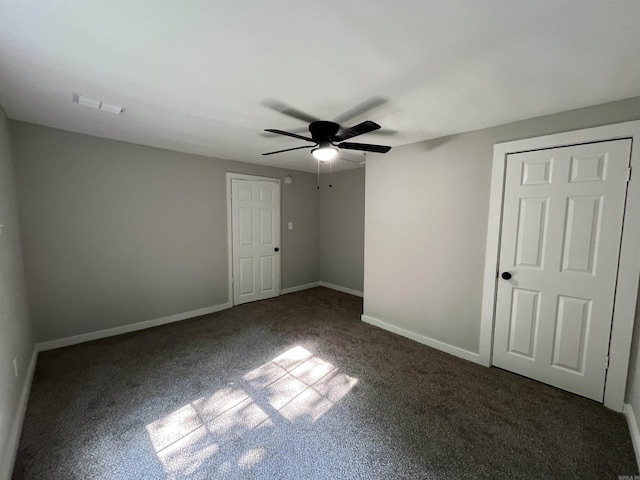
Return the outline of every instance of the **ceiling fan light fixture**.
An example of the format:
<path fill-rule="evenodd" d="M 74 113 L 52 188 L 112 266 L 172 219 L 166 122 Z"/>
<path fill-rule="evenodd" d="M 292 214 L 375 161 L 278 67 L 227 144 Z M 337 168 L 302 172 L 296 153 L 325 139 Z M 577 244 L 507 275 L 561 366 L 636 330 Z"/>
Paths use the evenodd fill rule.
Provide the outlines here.
<path fill-rule="evenodd" d="M 338 148 L 329 145 L 327 146 L 322 146 L 315 148 L 311 151 L 312 155 L 320 162 L 324 162 L 333 160 L 337 156 L 339 151 Z"/>

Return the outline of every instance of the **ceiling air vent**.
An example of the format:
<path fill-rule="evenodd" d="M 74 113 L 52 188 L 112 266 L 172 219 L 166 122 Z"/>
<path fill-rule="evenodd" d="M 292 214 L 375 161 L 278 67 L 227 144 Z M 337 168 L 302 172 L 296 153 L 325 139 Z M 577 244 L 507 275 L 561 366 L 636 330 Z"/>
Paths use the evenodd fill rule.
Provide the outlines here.
<path fill-rule="evenodd" d="M 73 92 L 73 102 L 83 106 L 104 111 L 115 114 L 124 114 L 125 108 L 111 104 L 106 103 L 100 100 L 95 99 L 75 92 Z"/>

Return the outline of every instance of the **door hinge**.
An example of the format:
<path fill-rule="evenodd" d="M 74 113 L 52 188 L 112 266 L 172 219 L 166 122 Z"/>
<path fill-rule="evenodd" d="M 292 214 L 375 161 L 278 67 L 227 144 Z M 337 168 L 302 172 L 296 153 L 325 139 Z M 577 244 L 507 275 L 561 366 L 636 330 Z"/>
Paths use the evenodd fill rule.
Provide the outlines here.
<path fill-rule="evenodd" d="M 627 170 L 627 182 L 629 182 L 631 178 L 632 171 L 632 167 L 630 165 Z"/>
<path fill-rule="evenodd" d="M 605 369 L 608 370 L 609 366 L 610 358 L 611 357 L 607 356 L 605 358 Z"/>

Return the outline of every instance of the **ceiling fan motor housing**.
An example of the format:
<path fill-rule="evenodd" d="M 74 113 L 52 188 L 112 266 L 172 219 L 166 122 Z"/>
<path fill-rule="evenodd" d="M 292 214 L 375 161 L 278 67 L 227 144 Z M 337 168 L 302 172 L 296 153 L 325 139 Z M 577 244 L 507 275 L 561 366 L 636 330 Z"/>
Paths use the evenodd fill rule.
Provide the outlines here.
<path fill-rule="evenodd" d="M 309 126 L 309 130 L 314 141 L 320 144 L 326 142 L 332 142 L 333 137 L 337 134 L 340 129 L 340 125 L 336 123 L 328 121 L 313 121 Z"/>

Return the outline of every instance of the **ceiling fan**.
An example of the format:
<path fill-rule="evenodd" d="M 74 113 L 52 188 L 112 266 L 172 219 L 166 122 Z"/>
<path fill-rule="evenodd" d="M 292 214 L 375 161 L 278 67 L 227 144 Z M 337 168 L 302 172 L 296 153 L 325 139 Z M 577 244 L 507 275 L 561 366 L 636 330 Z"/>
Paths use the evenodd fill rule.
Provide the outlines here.
<path fill-rule="evenodd" d="M 340 149 L 380 153 L 386 153 L 392 148 L 389 146 L 349 142 L 345 141 L 354 137 L 380 129 L 380 125 L 370 121 L 365 121 L 351 128 L 344 128 L 338 123 L 360 115 L 386 102 L 383 98 L 373 97 L 341 115 L 334 121 L 319 120 L 314 117 L 275 100 L 270 100 L 265 103 L 268 107 L 287 115 L 301 120 L 310 122 L 308 127 L 311 138 L 294 133 L 276 129 L 266 129 L 265 131 L 274 134 L 283 135 L 307 141 L 313 144 L 265 153 L 262 155 L 269 155 L 302 149 L 311 148 L 312 155 L 321 162 L 330 161 L 337 157 Z"/>
<path fill-rule="evenodd" d="M 348 142 L 344 141 L 354 137 L 377 130 L 381 126 L 371 121 L 365 121 L 353 127 L 345 129 L 341 129 L 340 125 L 334 122 L 326 121 L 314 121 L 309 126 L 309 130 L 311 134 L 311 138 L 302 136 L 297 134 L 275 129 L 267 129 L 264 131 L 292 137 L 314 143 L 314 145 L 296 147 L 282 150 L 265 153 L 262 155 L 270 155 L 300 149 L 312 148 L 311 153 L 318 161 L 330 161 L 338 155 L 339 149 L 355 150 L 369 152 L 386 153 L 392 148 L 389 146 Z"/>

